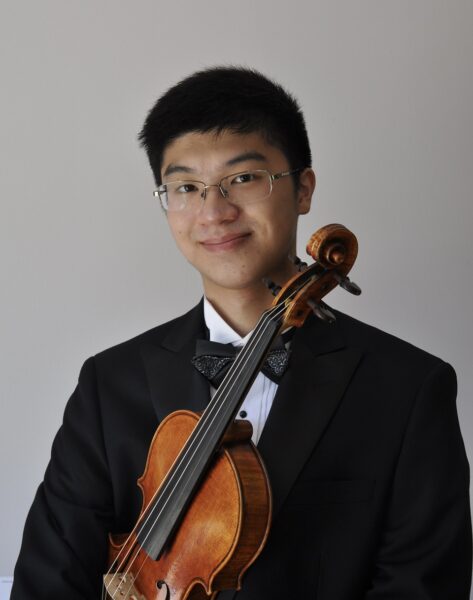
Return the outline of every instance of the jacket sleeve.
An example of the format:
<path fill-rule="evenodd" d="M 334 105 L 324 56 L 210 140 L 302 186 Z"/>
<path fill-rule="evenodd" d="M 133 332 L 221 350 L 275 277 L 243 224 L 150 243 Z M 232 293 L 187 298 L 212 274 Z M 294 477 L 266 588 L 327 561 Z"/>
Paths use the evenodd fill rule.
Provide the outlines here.
<path fill-rule="evenodd" d="M 11 600 L 80 600 L 101 597 L 101 581 L 107 554 L 107 535 L 113 520 L 113 499 L 102 432 L 100 408 L 97 396 L 94 361 L 93 357 L 85 363 L 81 371 L 78 384 L 67 404 L 62 425 L 55 438 L 50 461 L 27 518 L 20 553 L 15 569 Z"/>
<path fill-rule="evenodd" d="M 421 388 L 411 413 L 399 458 L 384 528 L 376 559 L 376 565 L 371 586 L 365 596 L 365 600 L 393 599 L 402 600 L 469 600 L 471 565 L 471 527 L 469 497 L 469 469 L 458 422 L 455 399 L 456 395 L 456 379 L 454 370 L 447 363 L 440 363 L 429 375 Z"/>

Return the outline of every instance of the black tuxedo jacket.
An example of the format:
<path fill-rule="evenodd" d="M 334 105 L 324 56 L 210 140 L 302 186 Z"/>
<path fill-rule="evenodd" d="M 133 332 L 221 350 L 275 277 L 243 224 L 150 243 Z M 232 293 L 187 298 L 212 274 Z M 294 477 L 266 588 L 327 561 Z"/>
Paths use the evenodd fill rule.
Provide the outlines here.
<path fill-rule="evenodd" d="M 443 361 L 400 340 L 338 312 L 336 324 L 329 325 L 312 318 L 294 335 L 289 368 L 282 380 L 258 446 L 268 471 L 274 498 L 274 515 L 270 536 L 262 554 L 246 574 L 238 600 L 312 599 L 317 600 L 468 600 L 471 562 L 471 531 L 468 494 L 468 467 L 455 408 L 456 381 L 453 369 Z M 54 441 L 51 460 L 27 518 L 21 551 L 15 571 L 12 600 L 100 599 L 101 576 L 105 569 L 108 531 L 130 531 L 141 509 L 141 493 L 134 482 L 142 474 L 150 441 L 159 422 L 170 412 L 180 408 L 204 410 L 210 396 L 207 382 L 190 364 L 197 338 L 205 336 L 201 303 L 187 314 L 85 361 L 77 387 L 66 407 L 64 421 Z M 218 599 L 234 597 L 225 591 Z"/>

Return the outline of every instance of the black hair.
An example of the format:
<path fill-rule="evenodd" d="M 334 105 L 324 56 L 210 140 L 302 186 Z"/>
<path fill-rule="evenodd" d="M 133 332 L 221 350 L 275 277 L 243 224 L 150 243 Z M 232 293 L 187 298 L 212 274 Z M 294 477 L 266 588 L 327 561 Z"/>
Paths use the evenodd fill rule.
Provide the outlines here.
<path fill-rule="evenodd" d="M 164 93 L 149 112 L 139 136 L 140 143 L 146 150 L 156 183 L 160 186 L 163 154 L 168 144 L 180 136 L 193 131 L 205 133 L 214 130 L 217 134 L 227 130 L 242 134 L 246 133 L 261 132 L 267 142 L 281 150 L 288 160 L 290 169 L 311 167 L 311 152 L 303 115 L 297 100 L 281 86 L 256 70 L 244 67 L 226 66 L 216 66 L 197 72 L 185 78 Z"/>

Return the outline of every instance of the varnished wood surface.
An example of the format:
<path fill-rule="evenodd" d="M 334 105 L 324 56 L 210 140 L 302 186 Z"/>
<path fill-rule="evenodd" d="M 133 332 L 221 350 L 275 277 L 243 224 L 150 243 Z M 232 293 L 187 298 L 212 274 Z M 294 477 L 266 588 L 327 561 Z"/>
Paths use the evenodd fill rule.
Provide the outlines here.
<path fill-rule="evenodd" d="M 171 600 L 202 600 L 212 598 L 217 590 L 240 587 L 243 574 L 261 551 L 269 532 L 271 509 L 271 497 L 269 485 L 263 464 L 253 444 L 239 441 L 247 437 L 248 425 L 242 425 L 228 436 L 233 441 L 218 452 L 205 479 L 199 488 L 170 545 L 158 561 L 151 561 L 142 549 L 136 550 L 132 570 L 136 590 L 148 600 L 165 600 L 166 590 L 156 588 L 156 581 L 164 580 L 169 588 Z M 199 417 L 190 411 L 178 411 L 168 416 L 159 427 L 152 441 L 144 473 L 138 482 L 143 492 L 143 509 L 151 501 L 195 426 Z M 123 536 L 111 538 L 110 553 L 110 565 L 119 553 L 123 556 L 137 539 L 135 534 L 123 545 Z M 132 598 L 128 594 L 117 597 Z"/>

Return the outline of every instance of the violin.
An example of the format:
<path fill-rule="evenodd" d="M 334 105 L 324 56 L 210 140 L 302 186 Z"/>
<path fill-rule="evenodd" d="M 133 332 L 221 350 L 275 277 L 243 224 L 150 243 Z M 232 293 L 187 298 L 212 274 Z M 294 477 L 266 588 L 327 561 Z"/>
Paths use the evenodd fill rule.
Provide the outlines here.
<path fill-rule="evenodd" d="M 235 420 L 238 410 L 258 373 L 277 335 L 288 327 L 301 327 L 310 312 L 330 323 L 336 318 L 321 299 L 338 285 L 357 296 L 362 291 L 347 276 L 356 258 L 358 247 L 356 237 L 344 225 L 332 224 L 320 229 L 311 236 L 306 249 L 315 262 L 309 266 L 297 257 L 290 258 L 299 270 L 283 287 L 266 279 L 265 283 L 275 297 L 271 307 L 264 311 L 247 343 L 240 352 L 204 412 L 200 415 L 184 409 L 171 413 L 160 424 L 151 443 L 144 472 L 137 482 L 143 493 L 143 510 L 130 534 L 109 536 L 109 569 L 103 577 L 102 600 L 214 600 L 220 590 L 241 588 L 242 577 L 261 552 L 269 534 L 272 506 L 270 485 L 263 462 L 251 440 L 252 426 L 248 421 Z"/>

